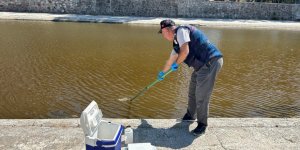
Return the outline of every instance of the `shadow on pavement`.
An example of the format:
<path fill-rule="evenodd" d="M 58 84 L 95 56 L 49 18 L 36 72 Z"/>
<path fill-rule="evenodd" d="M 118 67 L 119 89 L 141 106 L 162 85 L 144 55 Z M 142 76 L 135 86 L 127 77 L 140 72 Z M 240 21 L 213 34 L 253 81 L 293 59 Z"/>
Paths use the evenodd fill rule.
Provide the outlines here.
<path fill-rule="evenodd" d="M 169 128 L 155 128 L 145 120 L 141 119 L 142 123 L 137 128 L 133 130 L 134 136 L 134 143 L 150 143 L 154 146 L 161 147 L 165 147 L 175 149 L 179 149 L 184 148 L 192 144 L 194 140 L 196 137 L 192 135 L 189 131 L 189 129 L 190 123 L 184 122 L 177 123 L 171 127 Z"/>
<path fill-rule="evenodd" d="M 116 24 L 128 23 L 134 21 L 144 21 L 156 19 L 157 18 L 151 17 L 141 17 L 123 16 L 103 16 L 85 15 L 67 14 L 63 14 L 65 15 L 55 17 L 52 21 L 61 22 L 93 22 L 110 23 L 118 23 Z"/>

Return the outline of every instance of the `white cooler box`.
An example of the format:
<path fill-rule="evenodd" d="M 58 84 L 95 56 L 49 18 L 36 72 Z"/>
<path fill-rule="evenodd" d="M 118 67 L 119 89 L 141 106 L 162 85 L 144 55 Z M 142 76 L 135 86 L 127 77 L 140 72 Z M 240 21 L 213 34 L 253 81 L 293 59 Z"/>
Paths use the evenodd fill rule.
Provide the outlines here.
<path fill-rule="evenodd" d="M 103 115 L 96 102 L 92 101 L 88 106 L 82 113 L 80 119 L 80 123 L 81 127 L 83 130 L 85 135 L 85 139 L 86 149 L 89 150 L 121 150 L 121 135 L 124 127 L 122 125 L 113 123 L 103 120 L 102 119 Z"/>

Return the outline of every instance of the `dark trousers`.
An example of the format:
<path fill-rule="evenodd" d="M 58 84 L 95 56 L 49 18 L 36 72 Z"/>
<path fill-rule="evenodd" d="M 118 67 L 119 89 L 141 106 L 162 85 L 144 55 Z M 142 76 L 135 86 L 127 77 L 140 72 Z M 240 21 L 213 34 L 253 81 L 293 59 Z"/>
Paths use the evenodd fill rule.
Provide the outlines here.
<path fill-rule="evenodd" d="M 223 58 L 218 58 L 220 59 L 214 59 L 207 64 L 202 67 L 198 70 L 193 72 L 192 74 L 190 83 L 189 88 L 189 95 L 188 108 L 187 110 L 190 115 L 195 118 L 196 117 L 198 121 L 197 122 L 202 124 L 207 125 L 207 121 L 209 112 L 209 103 L 217 75 L 221 69 L 223 64 Z"/>

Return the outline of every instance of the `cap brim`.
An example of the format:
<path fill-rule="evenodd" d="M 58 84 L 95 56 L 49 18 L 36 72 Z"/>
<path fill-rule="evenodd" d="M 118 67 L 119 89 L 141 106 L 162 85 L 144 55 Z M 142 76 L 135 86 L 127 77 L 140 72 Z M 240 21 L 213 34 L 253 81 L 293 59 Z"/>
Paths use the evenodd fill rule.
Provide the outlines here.
<path fill-rule="evenodd" d="M 158 32 L 158 33 L 162 33 L 162 29 L 161 28 Z"/>

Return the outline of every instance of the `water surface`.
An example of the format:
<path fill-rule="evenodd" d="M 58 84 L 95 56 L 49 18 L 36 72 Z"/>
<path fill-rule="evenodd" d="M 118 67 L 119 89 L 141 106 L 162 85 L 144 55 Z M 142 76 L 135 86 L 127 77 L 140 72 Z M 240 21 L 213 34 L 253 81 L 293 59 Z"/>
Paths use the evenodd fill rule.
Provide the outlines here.
<path fill-rule="evenodd" d="M 142 89 L 155 80 L 158 73 L 168 57 L 172 48 L 170 43 L 157 34 L 158 27 L 147 25 L 133 25 L 82 23 L 35 22 L 27 21 L 0 21 L 0 90 L 0 118 L 60 118 L 79 117 L 84 108 L 93 100 L 97 102 L 105 117 L 124 118 L 178 118 L 183 116 L 186 110 L 188 86 L 192 69 L 182 65 L 178 71 L 170 74 L 166 79 L 154 86 L 142 96 L 131 102 L 121 102 L 117 100 L 134 96 Z M 300 31 L 289 31 L 253 29 L 228 29 L 200 27 L 208 36 L 222 51 L 224 55 L 224 65 L 218 77 L 210 105 L 210 117 L 300 117 Z"/>

